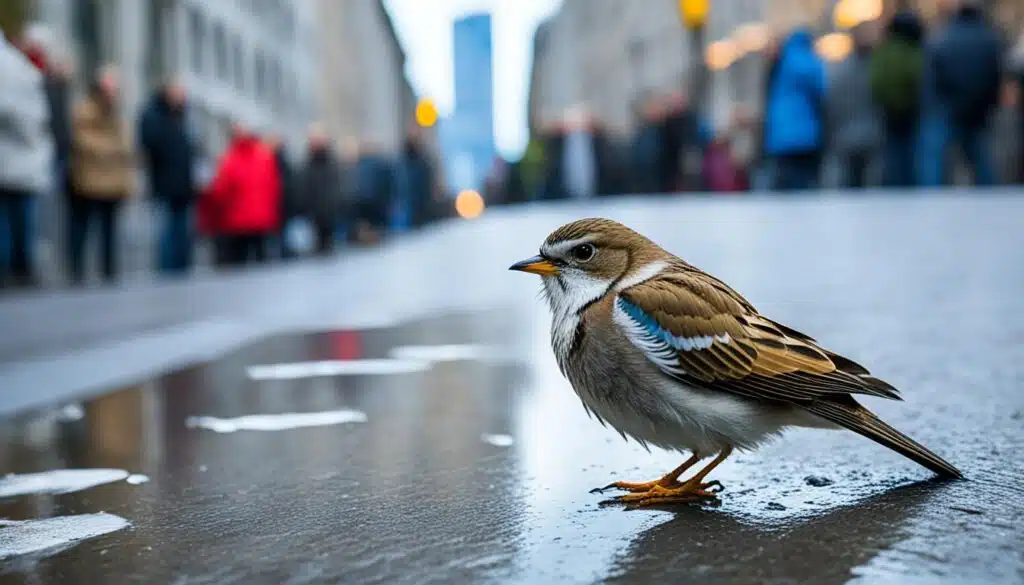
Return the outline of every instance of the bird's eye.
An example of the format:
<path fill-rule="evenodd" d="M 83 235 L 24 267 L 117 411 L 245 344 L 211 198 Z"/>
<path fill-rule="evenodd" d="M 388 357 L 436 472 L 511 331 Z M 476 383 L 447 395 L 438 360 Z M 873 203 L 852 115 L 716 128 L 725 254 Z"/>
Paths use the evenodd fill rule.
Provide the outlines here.
<path fill-rule="evenodd" d="M 591 244 L 585 243 L 577 246 L 572 249 L 571 252 L 572 257 L 577 261 L 582 262 L 586 262 L 592 259 L 596 253 L 596 248 Z"/>

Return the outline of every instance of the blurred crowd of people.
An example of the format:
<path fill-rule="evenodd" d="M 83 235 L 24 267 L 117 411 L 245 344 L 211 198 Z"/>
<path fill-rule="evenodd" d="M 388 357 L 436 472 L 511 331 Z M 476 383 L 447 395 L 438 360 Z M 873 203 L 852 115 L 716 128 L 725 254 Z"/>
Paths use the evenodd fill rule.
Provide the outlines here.
<path fill-rule="evenodd" d="M 209 163 L 189 120 L 188 97 L 182 84 L 171 78 L 156 90 L 133 124 L 125 125 L 117 69 L 100 67 L 81 99 L 75 99 L 70 68 L 29 33 L 15 39 L 0 38 L 0 271 L 1 285 L 27 287 L 40 281 L 35 260 L 39 199 L 46 195 L 62 209 L 62 263 L 70 284 L 83 284 L 93 263 L 106 281 L 116 281 L 120 273 L 118 234 L 126 200 L 147 195 L 158 208 L 157 266 L 164 275 L 188 274 L 200 239 L 210 241 L 214 266 L 227 267 L 331 252 L 340 244 L 377 242 L 382 235 L 422 225 L 447 211 L 438 181 L 416 125 L 411 123 L 406 143 L 397 158 L 367 145 L 338 152 L 321 126 L 310 126 L 305 154 L 295 165 L 281 139 L 236 121 L 228 145 L 215 164 Z M 816 53 L 813 32 L 800 27 L 768 44 L 760 114 L 737 108 L 728 123 L 714 128 L 700 103 L 683 91 L 642 95 L 635 105 L 636 130 L 629 142 L 613 137 L 585 107 L 573 108 L 563 119 L 538 129 L 518 162 L 496 164 L 485 185 L 488 203 L 585 198 L 602 195 L 763 190 L 792 191 L 820 188 L 827 158 L 838 168 L 836 186 L 932 187 L 951 183 L 949 153 L 959 151 L 977 185 L 996 185 L 990 130 L 994 112 L 1002 105 L 1019 108 L 1017 135 L 1024 138 L 1024 39 L 1015 46 L 988 21 L 981 0 L 945 0 L 945 16 L 928 30 L 914 12 L 899 12 L 886 22 L 867 23 L 852 30 L 853 49 L 845 60 L 829 65 Z M 96 263 L 86 261 L 92 243 L 99 249 Z"/>
<path fill-rule="evenodd" d="M 950 155 L 959 152 L 977 186 L 999 183 L 991 151 L 994 145 L 990 128 L 999 106 L 1018 107 L 1017 145 L 1024 141 L 1024 108 L 1019 97 L 1024 75 L 1024 38 L 1015 43 L 1005 38 L 987 18 L 981 0 L 945 0 L 943 17 L 928 31 L 917 13 L 901 10 L 886 22 L 864 23 L 851 31 L 853 46 L 847 58 L 837 63 L 826 63 L 815 50 L 815 38 L 809 28 L 797 28 L 767 45 L 760 116 L 737 106 L 727 123 L 716 128 L 684 92 L 643 95 L 636 107 L 636 129 L 629 144 L 609 138 L 600 123 L 581 109 L 573 109 L 563 120 L 539 129 L 521 161 L 512 165 L 506 196 L 511 201 L 557 199 L 607 194 L 696 191 L 739 192 L 751 189 L 789 191 L 819 188 L 826 183 L 836 187 L 931 187 L 952 184 Z M 1024 171 L 1024 157 L 1018 153 L 1017 172 Z"/>
<path fill-rule="evenodd" d="M 338 244 L 372 244 L 385 234 L 424 225 L 435 211 L 436 181 L 418 127 L 412 123 L 400 157 L 388 157 L 366 147 L 362 152 L 336 153 L 323 127 L 314 123 L 309 129 L 306 153 L 299 164 L 293 164 L 280 137 L 262 134 L 238 121 L 233 124 L 229 143 L 214 166 L 208 162 L 189 116 L 188 98 L 183 84 L 171 78 L 156 90 L 133 124 L 125 124 L 118 71 L 113 65 L 99 68 L 81 99 L 75 101 L 70 68 L 46 52 L 44 43 L 29 32 L 19 39 L 0 39 L 0 223 L 0 286 L 23 288 L 40 284 L 35 258 L 38 199 L 48 195 L 63 209 L 63 263 L 68 284 L 79 285 L 87 281 L 87 251 L 96 239 L 98 272 L 105 282 L 114 282 L 121 276 L 118 235 L 126 201 L 146 194 L 158 210 L 156 267 L 165 275 L 183 275 L 192 269 L 199 239 L 209 239 L 216 268 L 331 253 Z"/>

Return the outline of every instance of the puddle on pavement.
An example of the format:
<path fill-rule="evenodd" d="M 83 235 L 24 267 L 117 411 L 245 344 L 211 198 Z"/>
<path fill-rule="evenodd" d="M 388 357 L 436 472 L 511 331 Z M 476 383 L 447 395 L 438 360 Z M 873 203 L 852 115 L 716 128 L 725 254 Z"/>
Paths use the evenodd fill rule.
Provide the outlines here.
<path fill-rule="evenodd" d="M 728 584 L 765 580 L 844 583 L 861 570 L 873 575 L 903 571 L 914 563 L 902 547 L 924 537 L 945 544 L 940 534 L 949 529 L 949 502 L 971 497 L 971 487 L 919 481 L 928 475 L 864 441 L 837 433 L 807 431 L 726 463 L 714 476 L 727 486 L 720 506 L 629 511 L 601 506 L 589 489 L 617 480 L 650 480 L 681 462 L 680 455 L 647 451 L 587 418 L 549 352 L 546 314 L 511 311 L 447 314 L 393 328 L 289 335 L 268 339 L 215 361 L 112 392 L 67 409 L 27 415 L 0 423 L 0 474 L 50 473 L 50 479 L 60 469 L 118 471 L 117 480 L 91 481 L 85 490 L 45 489 L 0 499 L 0 543 L 18 541 L 0 550 L 33 552 L 4 577 L 26 585 L 54 575 L 74 576 L 77 582 L 299 582 L 400 582 L 412 575 L 435 575 L 440 582 L 647 582 L 690 576 Z M 978 539 L 996 554 L 1021 535 L 1020 520 L 993 498 L 965 521 L 1003 523 L 1007 526 Z M 65 543 L 46 540 L 62 522 L 83 522 Z M 380 372 L 382 362 L 418 365 Z M 986 558 L 987 565 L 1006 568 L 1010 561 Z"/>

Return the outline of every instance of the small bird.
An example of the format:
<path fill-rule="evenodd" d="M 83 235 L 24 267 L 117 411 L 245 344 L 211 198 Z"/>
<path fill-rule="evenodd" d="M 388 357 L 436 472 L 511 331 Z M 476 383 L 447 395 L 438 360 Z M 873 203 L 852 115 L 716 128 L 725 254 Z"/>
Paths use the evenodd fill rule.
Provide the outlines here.
<path fill-rule="evenodd" d="M 582 219 L 557 228 L 542 244 L 539 255 L 511 265 L 510 269 L 541 275 L 544 294 L 552 312 L 551 341 L 558 365 L 591 416 L 644 445 L 692 454 L 683 464 L 657 480 L 639 483 L 618 481 L 597 490 L 618 489 L 630 492 L 615 499 L 633 506 L 714 500 L 722 485 L 705 478 L 735 450 L 751 450 L 790 427 L 848 429 L 876 441 L 940 475 L 961 479 L 960 470 L 884 422 L 855 400 L 854 394 L 901 400 L 898 391 L 855 362 L 823 348 L 813 338 L 761 315 L 752 304 L 723 282 L 685 262 L 624 225 L 605 219 Z M 690 478 L 680 482 L 681 475 L 709 455 L 715 458 Z"/>

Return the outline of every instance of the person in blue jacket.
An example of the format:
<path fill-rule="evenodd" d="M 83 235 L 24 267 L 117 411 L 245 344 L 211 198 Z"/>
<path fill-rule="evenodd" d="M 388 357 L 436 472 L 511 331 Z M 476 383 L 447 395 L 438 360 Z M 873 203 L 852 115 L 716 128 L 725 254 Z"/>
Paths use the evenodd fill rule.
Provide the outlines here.
<path fill-rule="evenodd" d="M 783 191 L 814 189 L 818 180 L 823 142 L 823 121 L 826 78 L 824 64 L 814 51 L 811 32 L 803 27 L 792 32 L 782 45 L 774 76 L 768 89 L 766 108 L 764 148 L 766 154 L 776 160 L 776 189 Z"/>

